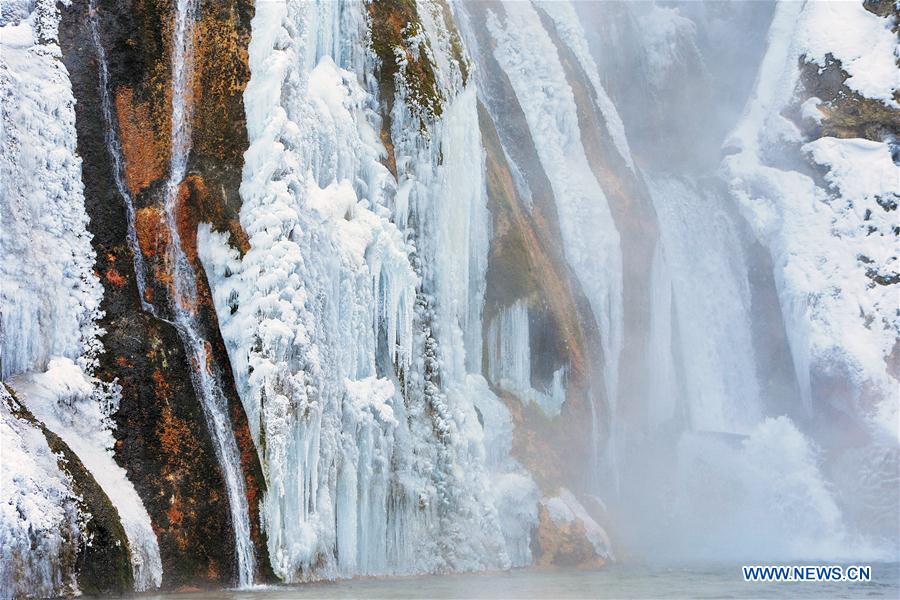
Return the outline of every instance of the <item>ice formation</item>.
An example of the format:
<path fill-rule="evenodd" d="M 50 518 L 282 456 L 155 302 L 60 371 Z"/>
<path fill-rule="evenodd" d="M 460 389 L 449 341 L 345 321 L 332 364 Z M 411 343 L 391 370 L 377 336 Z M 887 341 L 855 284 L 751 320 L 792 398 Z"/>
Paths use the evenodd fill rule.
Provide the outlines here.
<path fill-rule="evenodd" d="M 107 495 L 117 511 L 129 543 L 136 591 L 152 590 L 161 584 L 162 568 L 158 544 L 147 511 L 124 470 L 113 460 L 112 451 L 114 443 L 109 416 L 117 407 L 114 389 L 103 392 L 103 386 L 87 377 L 75 363 L 65 358 L 51 359 L 46 372 L 22 375 L 9 380 L 20 401 L 51 431 L 58 435 L 76 455 Z"/>
<path fill-rule="evenodd" d="M 536 5 L 552 18 L 558 34 L 562 40 L 574 53 L 584 73 L 593 87 L 596 102 L 605 121 L 608 130 L 615 146 L 630 169 L 634 172 L 635 168 L 622 120 L 614 104 L 602 84 L 598 67 L 590 51 L 584 30 L 571 2 L 541 1 Z"/>
<path fill-rule="evenodd" d="M 897 108 L 895 17 L 877 17 L 857 2 L 780 2 L 775 8 L 745 109 L 725 142 L 722 162 L 705 157 L 678 174 L 650 166 L 627 100 L 646 95 L 644 120 L 677 123 L 687 108 L 666 100 L 687 73 L 714 82 L 706 22 L 686 6 L 626 5 L 609 26 L 636 33 L 616 59 L 596 51 L 584 8 L 561 2 L 472 3 L 416 0 L 385 8 L 413 13 L 384 53 L 373 7 L 359 1 L 272 0 L 255 3 L 244 104 L 249 142 L 242 171 L 240 222 L 246 246 L 205 222 L 198 227 L 197 247 L 266 485 L 258 510 L 274 575 L 285 582 L 356 576 L 505 568 L 533 563 L 534 529 L 546 520 L 581 528 L 598 556 L 612 557 L 611 544 L 580 482 L 550 485 L 527 468 L 530 439 L 517 437 L 523 410 L 555 426 L 582 409 L 591 416 L 594 453 L 583 466 L 588 484 L 624 523 L 632 510 L 654 544 L 665 521 L 664 547 L 680 556 L 721 557 L 739 534 L 750 555 L 794 559 L 860 556 L 895 559 L 897 476 L 900 407 L 889 365 L 898 348 L 896 216 L 898 176 L 895 141 L 826 136 L 811 140 L 801 128 L 828 123 L 827 102 L 800 96 L 804 60 L 822 73 L 840 61 L 847 89 L 884 109 Z M 71 447 L 115 505 L 128 538 L 137 590 L 160 586 L 162 562 L 149 514 L 111 451 L 115 385 L 94 379 L 101 291 L 87 227 L 71 87 L 56 40 L 59 13 L 51 0 L 3 6 L 0 79 L 2 97 L 1 376 L 32 414 Z M 78 541 L 79 516 L 71 482 L 39 430 L 22 417 L 4 387 L 0 411 L 3 445 L 0 584 L 44 595 L 75 593 L 75 582 L 61 576 Z M 135 201 L 127 189 L 106 56 L 89 1 L 106 147 L 125 210 L 142 308 L 170 316 L 194 365 L 210 365 L 206 325 L 195 311 L 200 277 L 181 246 L 177 201 L 191 153 L 194 0 L 177 0 L 171 32 L 171 163 L 165 193 L 171 307 L 152 306 L 134 224 Z M 583 293 L 600 343 L 585 342 L 585 365 L 556 361 L 538 377 L 542 300 L 533 290 L 486 307 L 494 219 L 486 157 L 504 161 L 525 219 L 540 219 L 576 295 Z M 234 531 L 239 585 L 250 585 L 257 574 L 246 490 L 221 374 L 214 365 L 191 372 L 224 479 Z M 636 246 L 615 224 L 604 187 L 625 181 L 654 220 L 650 272 L 631 274 L 647 286 L 646 339 L 626 339 L 622 258 Z M 765 334 L 784 344 L 793 368 L 784 398 L 771 398 L 759 339 Z M 847 449 L 820 432 L 839 413 L 865 440 Z M 594 111 L 612 142 L 600 150 L 584 135 L 582 110 Z M 565 397 L 577 374 L 607 387 L 585 392 L 585 407 Z M 496 127 L 500 157 L 487 153 L 481 136 L 485 123 Z M 639 390 L 620 389 L 620 374 L 641 367 Z M 592 169 L 600 151 L 611 153 L 608 178 Z M 612 485 L 598 476 L 604 459 L 616 467 Z M 645 368 L 620 359 L 635 346 Z"/>
<path fill-rule="evenodd" d="M 566 369 L 564 365 L 554 372 L 548 389 L 541 391 L 534 388 L 531 381 L 532 362 L 528 308 L 525 300 L 519 300 L 511 306 L 504 308 L 491 322 L 487 331 L 488 363 L 488 376 L 493 383 L 514 394 L 522 401 L 536 403 L 545 414 L 550 417 L 558 416 L 565 401 Z"/>
<path fill-rule="evenodd" d="M 533 529 L 537 524 L 539 491 L 530 474 L 512 457 L 513 425 L 509 411 L 503 403 L 492 391 L 483 376 L 470 374 L 467 378 L 466 393 L 474 402 L 479 415 L 480 427 L 472 426 L 472 437 L 480 437 L 484 450 L 483 460 L 489 474 L 492 499 L 506 544 L 506 550 L 512 566 L 524 566 L 530 564 L 532 559 L 531 541 Z"/>
<path fill-rule="evenodd" d="M 285 581 L 338 576 L 499 567 L 510 564 L 483 464 L 479 424 L 467 383 L 468 365 L 480 365 L 481 308 L 489 231 L 474 88 L 463 86 L 458 62 L 448 59 L 449 43 L 439 4 L 420 2 L 421 28 L 410 41 L 434 58 L 444 104 L 440 118 L 426 116 L 399 71 L 390 119 L 397 178 L 381 162 L 388 154 L 379 137 L 378 97 L 369 82 L 377 61 L 366 43 L 366 7 L 356 3 L 267 2 L 257 7 L 250 50 L 251 79 L 245 94 L 250 142 L 242 186 L 241 224 L 250 237 L 250 250 L 240 260 L 223 235 L 201 227 L 199 243 L 240 393 L 264 466 L 269 487 L 261 508 L 274 570 Z"/>
<path fill-rule="evenodd" d="M 490 11 L 487 24 L 496 44 L 494 55 L 508 77 L 527 120 L 531 136 L 545 172 L 553 189 L 566 258 L 582 286 L 600 327 L 608 398 L 615 402 L 622 337 L 622 264 L 618 233 L 604 193 L 591 170 L 581 140 L 574 96 L 559 61 L 557 52 L 534 7 L 526 3 L 511 3 L 504 6 L 503 17 Z"/>
<path fill-rule="evenodd" d="M 82 361 L 87 367 L 98 349 L 96 324 L 102 290 L 93 269 L 94 258 L 84 205 L 80 158 L 76 154 L 74 98 L 56 38 L 59 15 L 55 3 L 42 1 L 30 12 L 4 22 L 0 34 L 0 93 L 2 97 L 2 151 L 0 157 L 3 202 L 0 206 L 0 280 L 0 312 L 2 347 L 0 374 L 4 380 L 15 373 L 44 369 L 52 355 Z"/>
<path fill-rule="evenodd" d="M 38 428 L 16 418 L 12 411 L 18 407 L 4 386 L 0 386 L 0 439 L 2 443 L 3 462 L 0 466 L 0 487 L 3 491 L 3 501 L 0 505 L 0 547 L 4 553 L 0 565 L 0 582 L 3 598 L 12 597 L 17 591 L 43 597 L 57 596 L 75 592 L 77 587 L 72 566 L 80 533 L 75 493 L 68 475 L 59 469 L 57 456 L 51 451 L 43 434 Z"/>

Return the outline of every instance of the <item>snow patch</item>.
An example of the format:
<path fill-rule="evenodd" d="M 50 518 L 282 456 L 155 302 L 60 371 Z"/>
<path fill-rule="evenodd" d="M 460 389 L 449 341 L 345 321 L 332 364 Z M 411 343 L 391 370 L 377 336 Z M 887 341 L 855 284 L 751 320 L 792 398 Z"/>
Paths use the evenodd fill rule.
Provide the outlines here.
<path fill-rule="evenodd" d="M 51 431 L 58 435 L 78 457 L 109 498 L 118 513 L 129 542 L 136 591 L 143 591 L 159 587 L 162 577 L 162 567 L 157 540 L 147 511 L 124 470 L 115 462 L 112 453 L 115 440 L 110 429 L 112 424 L 98 397 L 96 384 L 70 359 L 55 358 L 50 360 L 47 371 L 43 373 L 25 374 L 14 377 L 10 382 L 20 400 Z"/>
<path fill-rule="evenodd" d="M 897 61 L 900 51 L 896 34 L 890 30 L 896 23 L 896 16 L 879 17 L 865 9 L 862 1 L 833 1 L 829 2 L 807 2 L 804 7 L 804 22 L 798 33 L 798 42 L 807 58 L 824 67 L 828 53 L 841 62 L 841 68 L 850 75 L 844 83 L 851 89 L 866 97 L 880 100 L 891 107 L 900 108 L 894 96 L 898 86 Z"/>

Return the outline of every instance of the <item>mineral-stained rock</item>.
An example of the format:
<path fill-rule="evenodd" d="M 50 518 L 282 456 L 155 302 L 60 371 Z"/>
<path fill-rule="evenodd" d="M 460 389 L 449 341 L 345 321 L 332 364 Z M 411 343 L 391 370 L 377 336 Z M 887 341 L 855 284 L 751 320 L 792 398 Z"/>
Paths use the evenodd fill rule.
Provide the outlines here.
<path fill-rule="evenodd" d="M 60 41 L 75 96 L 78 151 L 82 158 L 86 205 L 97 258 L 97 272 L 104 275 L 104 348 L 96 375 L 107 381 L 117 378 L 123 393 L 116 420 L 116 460 L 124 467 L 148 511 L 159 540 L 166 589 L 187 585 L 217 587 L 232 584 L 237 574 L 230 511 L 224 483 L 203 411 L 192 385 L 191 365 L 175 326 L 141 309 L 131 251 L 127 242 L 128 221 L 123 201 L 115 186 L 99 92 L 98 59 L 91 39 L 88 0 L 75 0 L 62 13 Z M 250 1 L 200 2 L 194 35 L 197 46 L 194 95 L 205 107 L 194 112 L 194 146 L 189 175 L 182 187 L 179 228 L 198 275 L 200 315 L 213 357 L 229 398 L 231 414 L 241 454 L 261 576 L 269 575 L 257 504 L 263 488 L 261 472 L 218 329 L 201 266 L 195 259 L 196 225 L 209 220 L 218 229 L 232 232 L 239 246 L 246 245 L 235 216 L 240 206 L 238 188 L 246 141 L 241 94 L 249 73 L 246 50 L 252 9 Z M 170 41 L 173 3 L 165 0 L 97 0 L 94 13 L 108 61 L 110 94 L 114 100 L 115 124 L 125 164 L 124 179 L 136 203 L 136 230 L 139 247 L 149 268 L 146 295 L 160 317 L 167 316 L 172 283 L 165 250 L 170 240 L 162 203 L 169 162 L 171 129 Z"/>

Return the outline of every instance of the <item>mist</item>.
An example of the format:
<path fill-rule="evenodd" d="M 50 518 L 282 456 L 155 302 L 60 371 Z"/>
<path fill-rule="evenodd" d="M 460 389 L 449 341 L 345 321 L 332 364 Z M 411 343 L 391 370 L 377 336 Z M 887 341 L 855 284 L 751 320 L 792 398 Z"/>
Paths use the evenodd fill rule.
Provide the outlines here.
<path fill-rule="evenodd" d="M 735 171 L 727 166 L 727 157 L 740 151 L 730 137 L 751 111 L 767 49 L 777 43 L 772 27 L 777 5 L 773 2 L 709 2 L 578 3 L 577 8 L 605 86 L 621 115 L 629 145 L 652 202 L 658 236 L 649 272 L 623 274 L 640 281 L 635 301 L 645 305 L 647 318 L 632 328 L 638 359 L 621 362 L 618 392 L 610 418 L 610 440 L 600 460 L 609 518 L 608 525 L 621 559 L 666 563 L 751 560 L 896 560 L 900 553 L 900 464 L 896 440 L 870 424 L 860 406 L 874 400 L 846 385 L 838 391 L 834 363 L 804 364 L 790 349 L 796 323 L 786 322 L 781 303 L 784 284 L 734 192 Z M 819 177 L 795 150 L 769 152 L 766 167 Z M 820 385 L 804 399 L 804 370 Z M 622 248 L 642 244 L 623 233 Z"/>

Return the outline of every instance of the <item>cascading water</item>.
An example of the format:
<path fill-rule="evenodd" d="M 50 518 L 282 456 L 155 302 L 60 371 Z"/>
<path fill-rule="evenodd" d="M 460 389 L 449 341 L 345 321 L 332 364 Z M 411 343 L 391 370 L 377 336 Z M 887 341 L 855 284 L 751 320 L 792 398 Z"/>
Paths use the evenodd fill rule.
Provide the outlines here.
<path fill-rule="evenodd" d="M 178 0 L 176 3 L 172 59 L 172 140 L 170 176 L 165 189 L 165 213 L 171 240 L 168 250 L 168 261 L 172 271 L 174 286 L 171 302 L 174 320 L 186 352 L 192 361 L 192 383 L 202 406 L 225 481 L 234 533 L 239 587 L 245 587 L 253 583 L 255 570 L 255 552 L 250 536 L 249 514 L 239 450 L 234 435 L 228 411 L 228 401 L 223 392 L 215 370 L 208 343 L 203 339 L 195 311 L 197 296 L 197 283 L 195 273 L 181 245 L 176 215 L 180 186 L 186 174 L 191 132 L 190 122 L 191 112 L 187 86 L 193 65 L 193 51 L 190 35 L 195 9 L 195 0 Z"/>
<path fill-rule="evenodd" d="M 727 433 L 747 433 L 760 418 L 761 395 L 757 377 L 757 362 L 754 351 L 748 266 L 733 215 L 729 215 L 721 198 L 702 186 L 673 177 L 657 176 L 646 180 L 660 223 L 660 241 L 667 268 L 654 270 L 654 275 L 665 280 L 652 283 L 663 294 L 667 278 L 674 291 L 674 311 L 681 342 L 680 352 L 689 358 L 684 364 L 688 415 L 691 429 Z M 665 405 L 647 407 L 653 421 L 662 423 L 672 417 L 668 400 L 678 392 L 670 390 L 653 398 Z M 661 313 L 653 316 L 658 321 L 665 320 L 672 311 L 672 306 L 656 306 Z M 673 371 L 670 358 L 666 369 Z M 667 414 L 656 414 L 658 409 Z"/>
<path fill-rule="evenodd" d="M 99 32 L 97 8 L 95 0 L 91 0 L 88 5 L 91 36 L 97 58 L 101 107 L 104 123 L 106 145 L 112 164 L 112 173 L 116 188 L 122 198 L 126 210 L 128 246 L 132 253 L 136 284 L 142 309 L 147 312 L 156 315 L 154 307 L 146 298 L 146 266 L 143 255 L 140 249 L 135 226 L 136 217 L 133 199 L 125 181 L 125 167 L 120 143 L 116 128 L 113 110 L 113 104 L 109 87 L 109 78 L 107 57 Z"/>

